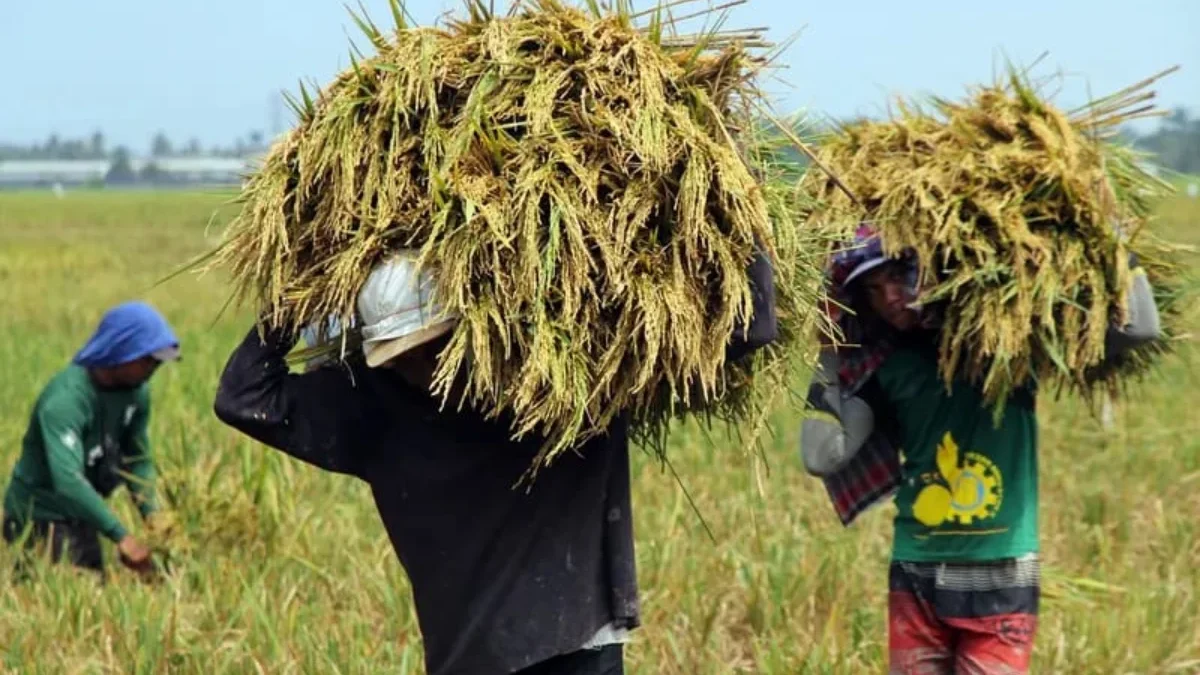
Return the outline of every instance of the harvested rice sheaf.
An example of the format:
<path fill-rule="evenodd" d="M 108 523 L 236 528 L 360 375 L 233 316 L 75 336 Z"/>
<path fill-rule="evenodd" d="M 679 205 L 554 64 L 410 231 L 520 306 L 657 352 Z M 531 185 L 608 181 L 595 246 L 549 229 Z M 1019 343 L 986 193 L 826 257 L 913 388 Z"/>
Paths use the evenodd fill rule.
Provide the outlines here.
<path fill-rule="evenodd" d="M 889 253 L 914 251 L 921 269 L 924 301 L 942 310 L 938 366 L 947 385 L 957 376 L 979 383 L 998 416 L 1010 391 L 1034 382 L 1041 388 L 1089 395 L 1114 389 L 1127 377 L 1143 374 L 1180 332 L 1180 272 L 1176 246 L 1160 239 L 1152 229 L 1154 203 L 1172 187 L 1146 170 L 1141 156 L 1115 139 L 1119 124 L 1150 113 L 1148 87 L 1155 77 L 1070 113 L 1055 109 L 1025 76 L 1012 69 L 1005 81 L 974 89 L 963 102 L 935 99 L 928 108 L 902 102 L 890 120 L 850 122 L 825 139 L 817 156 L 854 196 L 846 196 L 827 175 L 809 173 L 803 185 L 814 200 L 813 226 L 840 233 L 844 241 L 859 222 L 873 221 Z M 1117 361 L 1105 360 L 1105 332 L 1111 322 L 1126 318 L 1130 252 L 1137 254 L 1156 290 L 1166 335 Z"/>
<path fill-rule="evenodd" d="M 435 379 L 436 394 L 449 397 L 457 377 L 466 382 L 461 403 L 513 419 L 514 436 L 537 432 L 547 438 L 539 464 L 595 435 L 628 410 L 638 432 L 652 439 L 681 411 L 701 412 L 736 422 L 754 417 L 765 399 L 758 392 L 783 389 L 796 341 L 810 337 L 820 285 L 819 249 L 797 225 L 798 196 L 769 182 L 784 172 L 762 131 L 755 77 L 764 63 L 750 51 L 759 38 L 752 33 L 714 33 L 694 38 L 671 37 L 654 17 L 643 27 L 629 9 L 574 8 L 556 0 L 525 0 L 501 17 L 472 2 L 467 16 L 441 28 L 405 26 L 402 7 L 394 5 L 397 31 L 387 35 L 360 19 L 378 54 L 358 58 L 314 99 L 305 91 L 296 105 L 300 124 L 276 144 L 243 189 L 243 207 L 212 262 L 232 271 L 237 295 L 256 302 L 265 328 L 298 329 L 336 317 L 344 327 L 354 317 L 355 295 L 373 266 L 398 248 L 416 248 L 439 281 L 439 302 L 463 317 L 442 353 Z M 751 318 L 752 298 L 746 272 L 758 242 L 774 259 L 782 340 L 744 363 L 726 362 L 726 343 Z"/>

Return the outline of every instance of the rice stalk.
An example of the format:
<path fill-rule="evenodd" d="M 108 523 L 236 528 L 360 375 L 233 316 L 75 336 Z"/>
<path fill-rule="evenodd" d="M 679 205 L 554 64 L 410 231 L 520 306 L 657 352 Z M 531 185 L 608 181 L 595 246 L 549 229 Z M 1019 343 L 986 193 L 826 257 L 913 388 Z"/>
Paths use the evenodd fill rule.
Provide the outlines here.
<path fill-rule="evenodd" d="M 443 28 L 398 26 L 388 37 L 365 18 L 357 21 L 378 53 L 356 59 L 313 99 L 303 88 L 298 125 L 275 144 L 240 196 L 241 209 L 211 264 L 231 271 L 237 298 L 257 306 L 263 328 L 294 331 L 335 317 L 342 326 L 353 325 L 356 295 L 371 269 L 396 249 L 414 247 L 439 280 L 439 302 L 463 317 L 440 356 L 433 387 L 444 402 L 475 407 L 492 417 L 511 415 L 514 437 L 537 434 L 547 439 L 534 468 L 606 430 L 621 414 L 631 414 L 638 438 L 657 439 L 675 415 L 701 411 L 733 422 L 749 420 L 752 387 L 782 391 L 798 337 L 814 329 L 821 268 L 813 233 L 799 228 L 799 198 L 786 186 L 772 186 L 771 177 L 788 170 L 759 147 L 770 142 L 753 110 L 762 96 L 756 86 L 758 31 L 721 31 L 680 39 L 637 25 L 629 8 L 579 10 L 558 0 L 523 0 L 502 18 L 473 3 Z M 769 251 L 775 263 L 784 340 L 744 364 L 726 361 L 725 345 L 752 316 L 752 292 L 745 273 L 758 244 Z"/>
<path fill-rule="evenodd" d="M 1109 130 L 1147 112 L 1142 104 L 1153 96 L 1145 91 L 1161 74 L 1067 114 L 1054 107 L 1022 72 L 1011 66 L 1006 79 L 973 89 L 963 102 L 933 97 L 926 110 L 918 102 L 901 100 L 890 120 L 846 123 L 824 140 L 818 157 L 847 186 L 848 192 L 827 175 L 811 173 L 802 185 L 814 201 L 813 224 L 846 237 L 860 222 L 871 221 L 879 228 L 888 253 L 913 252 L 921 269 L 922 301 L 940 311 L 939 366 L 947 387 L 958 377 L 980 384 L 998 417 L 1011 391 L 1027 386 L 1092 395 L 1117 390 L 1123 381 L 1144 372 L 1179 338 L 1180 248 L 1155 236 L 1153 208 L 1173 188 L 1146 169 L 1143 156 L 1112 139 Z M 1139 256 L 1158 294 L 1166 335 L 1119 360 L 1105 359 L 1105 333 L 1110 324 L 1126 319 L 1130 251 Z"/>

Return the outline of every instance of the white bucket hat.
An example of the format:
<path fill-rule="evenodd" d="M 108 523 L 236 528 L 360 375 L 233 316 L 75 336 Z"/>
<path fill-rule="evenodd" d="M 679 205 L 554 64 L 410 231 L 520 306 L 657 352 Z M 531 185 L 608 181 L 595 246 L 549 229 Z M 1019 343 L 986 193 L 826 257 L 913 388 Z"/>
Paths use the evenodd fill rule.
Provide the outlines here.
<path fill-rule="evenodd" d="M 446 311 L 434 301 L 435 281 L 427 270 L 418 273 L 416 250 L 404 250 L 380 264 L 372 271 L 358 295 L 357 303 L 359 318 L 361 322 L 362 347 L 367 365 L 372 368 L 380 366 L 394 358 L 449 331 L 458 320 L 458 316 Z"/>

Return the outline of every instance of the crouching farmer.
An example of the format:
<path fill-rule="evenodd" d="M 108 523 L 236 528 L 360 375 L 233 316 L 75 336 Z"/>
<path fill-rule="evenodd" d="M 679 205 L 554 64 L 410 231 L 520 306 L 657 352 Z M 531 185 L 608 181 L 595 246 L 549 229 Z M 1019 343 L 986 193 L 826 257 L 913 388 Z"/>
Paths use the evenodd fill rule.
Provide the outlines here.
<path fill-rule="evenodd" d="M 104 536 L 116 543 L 121 563 L 142 573 L 153 570 L 149 549 L 129 533 L 105 501 L 122 484 L 126 485 L 143 517 L 150 517 L 157 509 L 154 493 L 155 471 L 148 435 L 151 400 L 148 382 L 161 363 L 179 359 L 179 343 L 165 319 L 149 305 L 138 301 L 117 306 L 106 313 L 94 334 L 72 362 L 49 381 L 34 404 L 19 456 L 4 497 L 3 535 L 6 541 L 48 546 L 52 561 L 66 560 L 80 568 L 103 573 L 104 567 L 99 536 Z"/>
<path fill-rule="evenodd" d="M 959 379 L 948 393 L 938 372 L 936 310 L 915 308 L 917 270 L 910 258 L 885 259 L 879 239 L 869 229 L 861 229 L 853 249 L 835 258 L 831 276 L 835 295 L 856 313 L 839 319 L 853 348 L 825 352 L 809 391 L 809 404 L 822 413 L 802 423 L 802 455 L 807 471 L 822 478 L 842 522 L 848 525 L 864 510 L 893 495 L 897 506 L 889 581 L 889 657 L 891 674 L 995 674 L 1028 672 L 1037 623 L 1040 588 L 1038 515 L 1037 426 L 1034 390 L 1025 388 L 1012 396 L 997 427 L 979 387 Z M 1148 281 L 1135 267 L 1128 325 L 1109 329 L 1108 359 L 1159 334 L 1158 315 Z"/>

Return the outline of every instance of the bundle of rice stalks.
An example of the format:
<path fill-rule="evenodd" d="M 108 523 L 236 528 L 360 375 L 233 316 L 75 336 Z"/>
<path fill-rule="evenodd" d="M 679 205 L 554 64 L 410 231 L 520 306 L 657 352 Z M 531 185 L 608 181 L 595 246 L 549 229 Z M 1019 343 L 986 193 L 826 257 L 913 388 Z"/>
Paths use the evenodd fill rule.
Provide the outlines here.
<path fill-rule="evenodd" d="M 847 123 L 824 141 L 818 156 L 855 196 L 846 196 L 827 176 L 810 173 L 804 186 L 815 199 L 814 225 L 841 233 L 844 241 L 860 222 L 874 222 L 889 253 L 914 252 L 921 270 L 922 301 L 941 310 L 940 368 L 947 386 L 956 375 L 981 384 L 998 416 L 1010 391 L 1030 383 L 1089 394 L 1111 390 L 1123 377 L 1143 372 L 1178 334 L 1178 248 L 1156 238 L 1149 229 L 1156 201 L 1172 187 L 1147 171 L 1139 154 L 1114 140 L 1120 123 L 1157 112 L 1146 103 L 1154 95 L 1146 89 L 1163 74 L 1068 113 L 1051 106 L 1027 77 L 1011 68 L 1006 80 L 974 90 L 965 102 L 933 99 L 931 111 L 903 101 L 891 120 Z M 1158 293 L 1166 338 L 1138 349 L 1118 363 L 1105 360 L 1105 333 L 1111 322 L 1126 318 L 1130 251 L 1138 255 Z"/>
<path fill-rule="evenodd" d="M 820 286 L 820 268 L 797 230 L 794 197 L 764 191 L 765 176 L 775 173 L 761 147 L 760 96 L 754 80 L 767 62 L 752 52 L 765 45 L 755 30 L 672 37 L 662 11 L 635 13 L 628 7 L 577 9 L 556 0 L 523 0 L 505 16 L 495 16 L 478 2 L 469 3 L 467 17 L 440 27 L 407 27 L 402 6 L 393 3 L 396 31 L 387 37 L 368 20 L 358 19 L 378 54 L 357 59 L 315 98 L 302 90 L 298 126 L 277 143 L 243 190 L 243 207 L 212 262 L 232 270 L 237 294 L 257 301 L 265 327 L 298 329 L 334 318 L 345 327 L 353 322 L 356 293 L 373 266 L 398 248 L 415 248 L 438 279 L 440 304 L 463 316 L 440 359 L 434 390 L 447 398 L 457 380 L 464 382 L 462 401 L 492 414 L 511 413 L 516 437 L 535 431 L 548 438 L 540 463 L 605 429 L 622 411 L 631 411 L 648 437 L 677 411 L 695 410 L 744 419 L 752 396 L 728 397 L 731 388 L 746 387 L 750 372 L 789 355 L 786 339 L 749 365 L 726 363 L 725 344 L 751 318 L 752 296 L 746 273 L 757 243 L 774 258 L 784 336 L 808 334 Z"/>
<path fill-rule="evenodd" d="M 197 459 L 184 467 L 161 467 L 158 478 L 158 489 L 163 508 L 154 515 L 151 526 L 144 535 L 146 544 L 163 560 L 192 558 L 199 550 L 258 550 L 269 556 L 277 544 L 281 533 L 282 511 L 280 495 L 287 492 L 278 484 L 279 478 L 267 460 L 252 464 L 243 455 L 240 468 L 227 452 Z"/>

